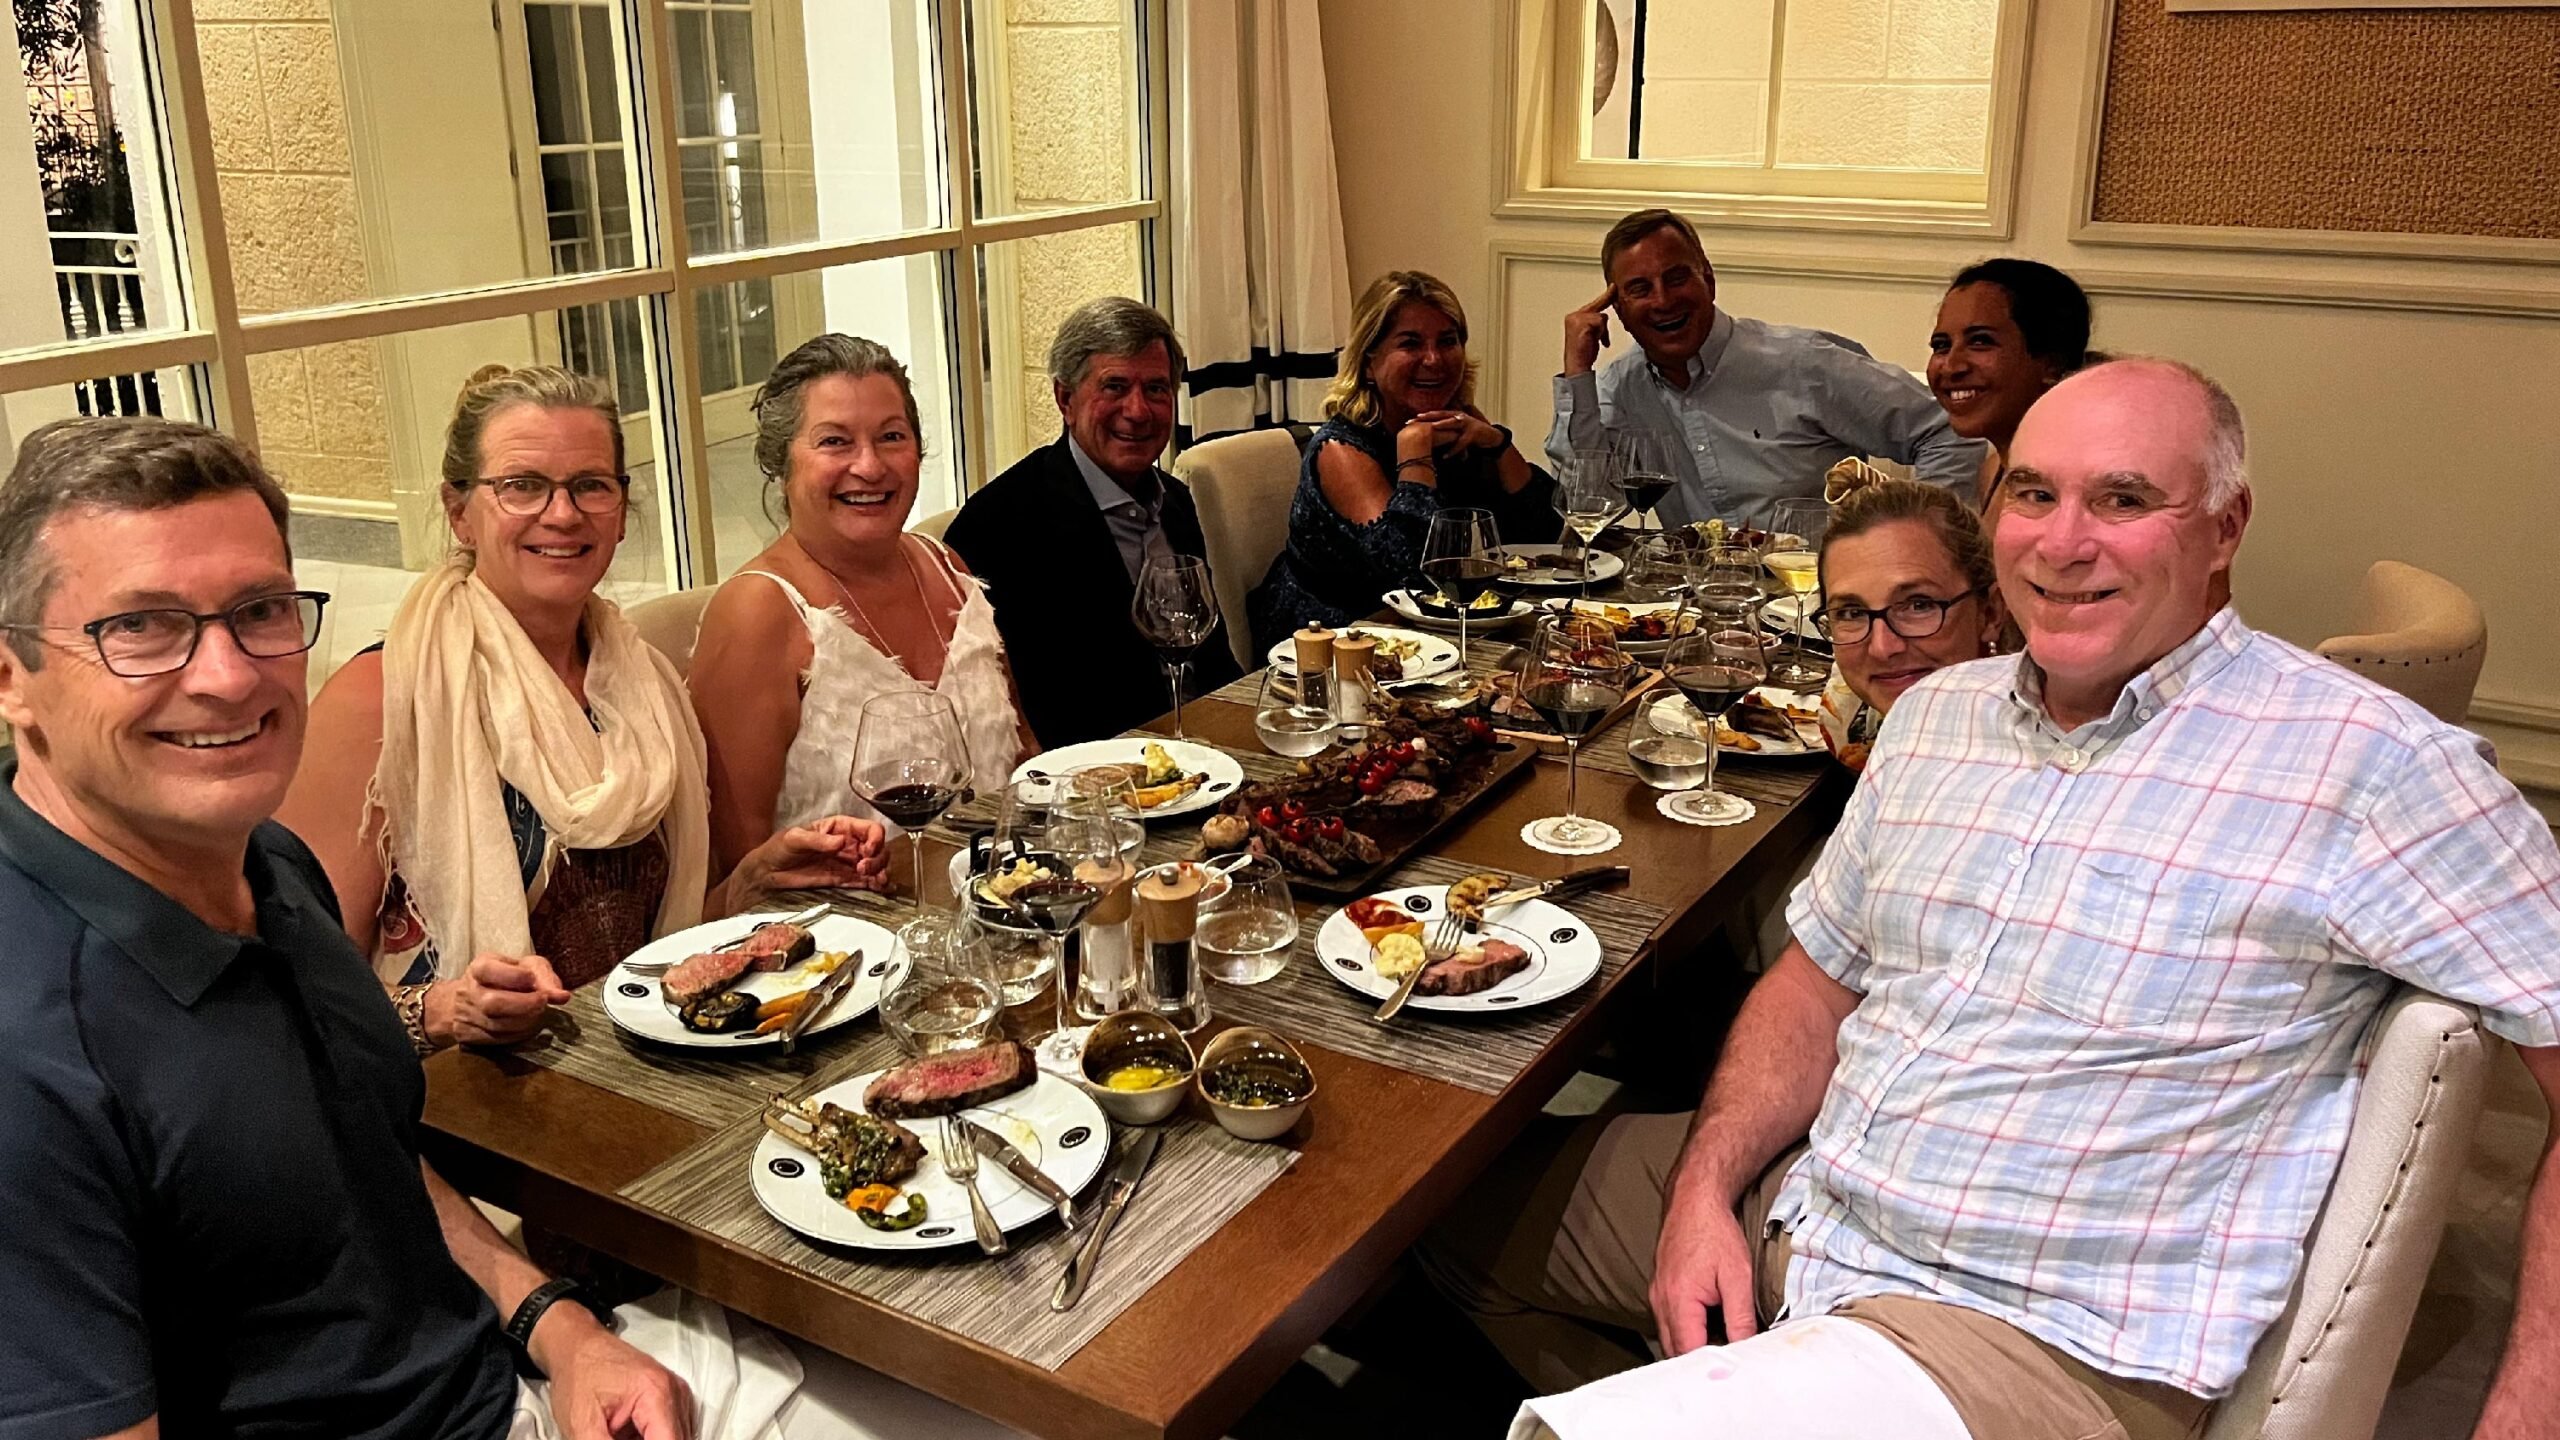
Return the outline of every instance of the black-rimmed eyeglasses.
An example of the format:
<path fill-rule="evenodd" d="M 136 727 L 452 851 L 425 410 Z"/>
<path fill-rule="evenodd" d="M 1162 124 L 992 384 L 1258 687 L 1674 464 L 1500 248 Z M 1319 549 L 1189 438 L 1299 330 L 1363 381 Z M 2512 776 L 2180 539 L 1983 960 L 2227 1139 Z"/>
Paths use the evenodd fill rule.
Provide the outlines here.
<path fill-rule="evenodd" d="M 1942 629 L 1947 611 L 1982 591 L 1979 586 L 1942 599 L 1916 595 L 1894 603 L 1879 611 L 1852 605 L 1827 606 L 1818 613 L 1819 624 L 1828 637 L 1838 644 L 1858 644 L 1867 641 L 1878 618 L 1899 638 L 1908 641 L 1932 637 Z"/>
<path fill-rule="evenodd" d="M 284 658 L 310 650 L 320 637 L 322 611 L 331 597 L 325 592 L 294 591 L 249 598 L 221 612 L 196 613 L 174 608 L 137 610 L 115 614 L 73 628 L 24 624 L 0 625 L 0 629 L 35 631 L 75 630 L 91 640 L 102 663 L 112 673 L 125 678 L 145 678 L 182 670 L 192 661 L 206 625 L 219 623 L 229 630 L 242 653 L 257 659 Z"/>
<path fill-rule="evenodd" d="M 470 484 L 487 487 L 499 508 L 509 514 L 526 517 L 535 516 L 547 509 L 554 492 L 566 489 L 576 510 L 593 515 L 614 514 L 624 506 L 630 481 L 628 475 L 581 474 L 560 481 L 536 474 L 477 478 Z"/>

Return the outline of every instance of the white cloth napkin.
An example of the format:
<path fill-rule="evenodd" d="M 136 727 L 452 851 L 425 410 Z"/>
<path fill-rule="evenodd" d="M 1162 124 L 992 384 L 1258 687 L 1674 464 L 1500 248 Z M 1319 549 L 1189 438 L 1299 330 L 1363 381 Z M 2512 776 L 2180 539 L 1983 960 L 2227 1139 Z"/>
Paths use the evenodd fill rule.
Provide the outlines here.
<path fill-rule="evenodd" d="M 1826 1316 L 1782 1325 L 1734 1345 L 1706 1348 L 1611 1377 L 1565 1394 L 1526 1402 L 1513 1423 L 1509 1440 L 1537 1440 L 1549 1432 L 1563 1440 L 1699 1440 L 1712 1436 L 1749 1436 L 1759 1440 L 1864 1440 L 1887 1433 L 1901 1440 L 1969 1440 L 1968 1431 L 1943 1393 L 1920 1366 L 1882 1334 L 1854 1321 Z"/>

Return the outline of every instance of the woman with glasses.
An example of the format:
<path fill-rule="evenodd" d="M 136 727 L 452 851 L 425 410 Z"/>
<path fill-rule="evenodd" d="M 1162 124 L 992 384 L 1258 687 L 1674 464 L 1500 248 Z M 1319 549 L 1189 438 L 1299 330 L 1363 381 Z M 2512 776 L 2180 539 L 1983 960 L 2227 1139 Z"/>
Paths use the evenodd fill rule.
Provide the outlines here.
<path fill-rule="evenodd" d="M 441 492 L 457 549 L 411 587 L 383 643 L 348 660 L 313 701 L 303 763 L 278 817 L 311 845 L 331 877 L 349 934 L 373 959 L 416 1046 L 507 1042 L 531 1035 L 571 988 L 599 976 L 652 937 L 739 909 L 769 888 L 870 882 L 881 868 L 879 827 L 839 816 L 771 837 L 731 867 L 712 867 L 703 743 L 680 679 L 597 588 L 625 534 L 629 505 L 618 410 L 600 383 L 561 369 L 490 366 L 465 385 L 447 435 Z"/>
<path fill-rule="evenodd" d="M 1944 488 L 1907 480 L 1881 480 L 1855 490 L 1835 507 L 1818 553 L 1824 603 L 1818 620 L 1835 648 L 1836 674 L 1821 703 L 1823 731 L 1836 756 L 1859 769 L 1884 715 L 1909 688 L 1937 670 L 2001 650 L 2005 616 L 1995 583 L 1988 535 L 1975 513 Z"/>
<path fill-rule="evenodd" d="M 688 681 L 710 752 L 714 863 L 746 854 L 776 831 L 842 810 L 873 814 L 847 783 L 863 704 L 889 692 L 927 691 L 949 698 L 964 732 L 967 772 L 982 789 L 1000 788 L 1020 757 L 1038 748 L 1023 720 L 991 602 L 947 546 L 904 530 L 918 495 L 924 447 L 918 409 L 905 368 L 885 347 L 867 339 L 828 333 L 804 343 L 780 361 L 754 397 L 756 463 L 780 494 L 784 533 L 721 587 L 704 614 Z M 1048 602 L 1070 607 L 1086 597 L 1061 591 Z"/>

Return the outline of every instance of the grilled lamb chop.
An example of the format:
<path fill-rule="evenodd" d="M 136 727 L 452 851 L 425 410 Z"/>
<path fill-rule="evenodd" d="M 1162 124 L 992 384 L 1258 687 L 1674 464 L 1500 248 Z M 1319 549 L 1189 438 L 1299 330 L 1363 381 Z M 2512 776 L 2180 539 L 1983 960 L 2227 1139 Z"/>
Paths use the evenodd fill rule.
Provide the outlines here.
<path fill-rule="evenodd" d="M 1030 1086 L 1037 1077 L 1037 1066 L 1030 1052 L 1018 1043 L 1008 1040 L 973 1049 L 938 1053 L 882 1075 L 865 1090 L 864 1109 L 875 1116 L 901 1120 L 937 1117 L 987 1103 Z"/>
<path fill-rule="evenodd" d="M 680 1008 L 691 1006 L 726 988 L 746 972 L 753 959 L 744 949 L 699 953 L 670 968 L 662 978 L 662 987 L 667 999 Z"/>
<path fill-rule="evenodd" d="M 1526 967 L 1529 957 L 1521 947 L 1505 941 L 1488 939 L 1428 966 L 1416 984 L 1417 995 L 1462 996 L 1488 990 Z"/>

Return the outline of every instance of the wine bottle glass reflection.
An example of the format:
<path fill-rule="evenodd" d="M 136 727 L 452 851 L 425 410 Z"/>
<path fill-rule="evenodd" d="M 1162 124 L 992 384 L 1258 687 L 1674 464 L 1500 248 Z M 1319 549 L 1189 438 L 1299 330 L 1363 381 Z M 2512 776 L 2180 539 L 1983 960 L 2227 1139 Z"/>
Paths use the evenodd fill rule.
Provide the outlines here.
<path fill-rule="evenodd" d="M 1769 682 L 1801 691 L 1825 683 L 1829 670 L 1808 661 L 1803 646 L 1805 623 L 1814 613 L 1819 585 L 1819 549 L 1829 518 L 1829 504 L 1819 499 L 1788 498 L 1775 502 L 1768 525 L 1770 537 L 1762 554 L 1763 564 L 1789 593 L 1793 603 L 1785 617 L 1791 640 L 1787 655 L 1770 668 Z"/>
<path fill-rule="evenodd" d="M 1615 827 L 1578 816 L 1578 755 L 1581 742 L 1625 696 L 1636 670 L 1633 660 L 1597 627 L 1542 623 L 1523 654 L 1516 692 L 1565 738 L 1569 754 L 1566 814 L 1533 822 L 1526 832 L 1532 840 L 1563 854 L 1593 854 L 1616 847 L 1621 837 Z"/>
<path fill-rule="evenodd" d="M 911 842 L 911 876 L 919 909 L 923 906 L 922 830 L 960 798 L 970 783 L 965 736 L 950 699 L 926 690 L 877 695 L 865 703 L 859 715 L 850 779 L 853 790 L 884 817 L 907 831 Z"/>
<path fill-rule="evenodd" d="M 1131 604 L 1132 619 L 1137 628 L 1158 651 L 1169 678 L 1177 738 L 1186 738 L 1183 728 L 1183 679 L 1192 657 L 1216 627 L 1218 615 L 1207 562 L 1193 556 L 1175 555 L 1148 560 L 1138 579 Z"/>
<path fill-rule="evenodd" d="M 1657 788 L 1686 791 L 1670 802 L 1676 817 L 1709 824 L 1734 823 L 1748 814 L 1746 802 L 1714 789 L 1717 748 L 1715 734 L 1722 717 L 1768 677 L 1765 634 L 1746 617 L 1740 624 L 1724 628 L 1705 628 L 1674 640 L 1664 657 L 1665 674 L 1704 718 L 1695 743 L 1675 737 L 1656 737 L 1673 743 L 1654 747 L 1642 758 L 1631 744 L 1629 757 L 1646 783 Z M 1694 772 L 1674 785 L 1667 766 L 1673 747 L 1693 744 L 1703 749 Z M 1646 770 L 1649 758 L 1667 764 L 1661 779 Z M 1686 787 L 1703 779 L 1704 788 L 1689 792 Z"/>
<path fill-rule="evenodd" d="M 1423 574 L 1438 590 L 1442 598 L 1458 608 L 1461 666 L 1465 666 L 1469 617 L 1478 599 L 1491 590 L 1502 569 L 1496 523 L 1490 511 L 1472 507 L 1450 507 L 1433 514 L 1426 536 L 1422 564 Z"/>

